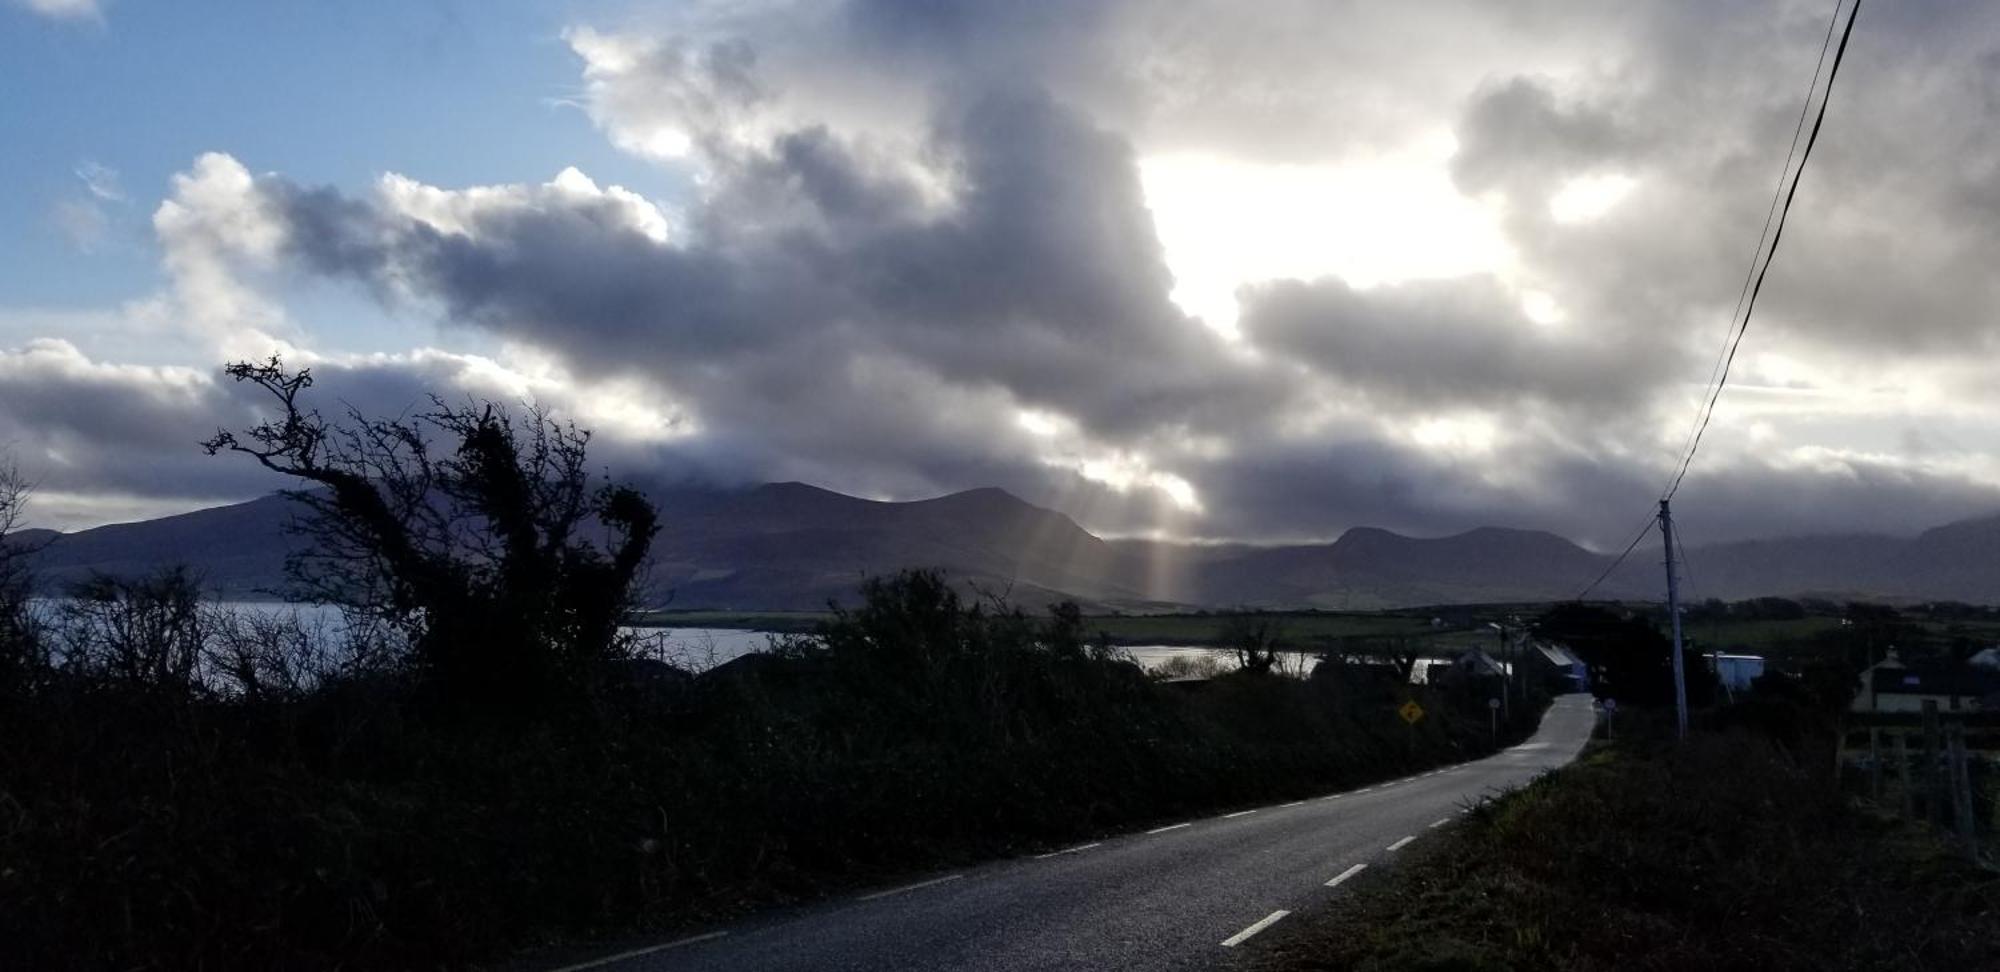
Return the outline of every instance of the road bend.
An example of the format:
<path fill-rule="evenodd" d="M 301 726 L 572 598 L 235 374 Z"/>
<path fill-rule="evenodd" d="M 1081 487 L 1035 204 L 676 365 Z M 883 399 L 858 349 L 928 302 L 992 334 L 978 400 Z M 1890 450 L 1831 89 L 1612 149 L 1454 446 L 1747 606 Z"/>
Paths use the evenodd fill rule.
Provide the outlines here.
<path fill-rule="evenodd" d="M 1180 822 L 1026 857 L 928 876 L 678 939 L 559 967 L 548 972 L 828 972 L 832 970 L 1149 970 L 1210 967 L 1258 944 L 1258 936 L 1346 891 L 1345 882 L 1447 828 L 1467 808 L 1576 758 L 1596 721 L 1587 695 L 1567 695 L 1554 702 L 1532 739 L 1492 756 L 1339 793 Z"/>

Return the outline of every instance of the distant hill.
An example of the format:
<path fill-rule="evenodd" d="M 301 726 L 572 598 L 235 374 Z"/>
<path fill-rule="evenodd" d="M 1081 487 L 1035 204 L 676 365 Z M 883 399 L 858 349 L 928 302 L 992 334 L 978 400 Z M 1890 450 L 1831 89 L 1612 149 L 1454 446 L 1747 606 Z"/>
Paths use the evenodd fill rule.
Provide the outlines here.
<path fill-rule="evenodd" d="M 969 590 L 990 592 L 1030 607 L 1075 598 L 1089 609 L 1138 611 L 1231 606 L 1372 609 L 1432 604 L 1554 600 L 1573 596 L 1608 565 L 1610 559 L 1548 532 L 1485 527 L 1446 537 L 1414 538 L 1375 528 L 1350 529 L 1333 543 L 1280 546 L 1210 545 L 1096 538 L 1062 513 L 1032 505 L 1000 489 L 978 489 L 915 502 L 875 502 L 796 482 L 735 489 L 671 487 L 651 491 L 663 514 L 647 600 L 654 605 L 735 610 L 809 610 L 833 600 L 852 603 L 860 580 L 909 567 L 940 567 Z M 1904 600 L 2000 601 L 2000 516 L 1948 524 L 1911 539 L 1876 535 L 1814 536 L 1717 544 L 1690 550 L 1689 594 L 1693 598 L 1814 595 Z M 53 590 L 94 570 L 128 575 L 175 561 L 190 564 L 223 596 L 267 596 L 282 589 L 285 554 L 304 540 L 284 529 L 293 514 L 292 502 L 275 495 L 240 504 L 66 534 L 22 530 L 13 541 L 45 544 L 36 558 L 44 585 Z M 1634 556 L 1600 588 L 1601 597 L 1659 598 L 1658 558 Z"/>
<path fill-rule="evenodd" d="M 141 573 L 166 564 L 185 563 L 198 570 L 211 589 L 233 596 L 255 596 L 262 592 L 274 592 L 282 585 L 285 557 L 295 540 L 283 528 L 293 515 L 294 503 L 276 494 L 243 503 L 131 523 L 114 524 L 48 538 L 34 560 L 40 584 L 47 589 L 60 589 L 94 571 L 124 576 Z"/>

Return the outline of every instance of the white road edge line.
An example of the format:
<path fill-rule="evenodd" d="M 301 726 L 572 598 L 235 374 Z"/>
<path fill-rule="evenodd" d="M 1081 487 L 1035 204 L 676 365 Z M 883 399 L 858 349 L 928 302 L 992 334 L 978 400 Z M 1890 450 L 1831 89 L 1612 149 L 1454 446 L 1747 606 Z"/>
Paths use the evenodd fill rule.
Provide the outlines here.
<path fill-rule="evenodd" d="M 1353 865 L 1325 883 L 1325 887 L 1335 887 L 1364 870 L 1368 865 L 1364 863 Z"/>
<path fill-rule="evenodd" d="M 579 972 L 583 970 L 596 968 L 653 953 L 715 939 L 726 935 L 727 931 L 714 931 L 672 941 L 658 945 L 640 948 L 580 963 L 562 967 L 550 972 Z"/>
<path fill-rule="evenodd" d="M 1184 828 L 1191 826 L 1191 822 L 1182 822 L 1153 829 L 1145 832 L 1146 835 L 1153 835 Z"/>
<path fill-rule="evenodd" d="M 1428 825 L 1428 829 L 1435 829 L 1443 826 L 1447 824 L 1451 821 L 1452 817 L 1445 817 L 1447 818 L 1442 818 Z"/>
<path fill-rule="evenodd" d="M 1274 912 L 1220 943 L 1222 947 L 1235 947 L 1288 915 L 1289 911 L 1280 909 Z"/>
<path fill-rule="evenodd" d="M 869 894 L 858 897 L 856 901 L 869 901 L 920 889 L 962 878 L 964 874 L 951 874 L 940 877 Z"/>
<path fill-rule="evenodd" d="M 1222 819 L 1231 819 L 1256 813 L 1256 809 L 1247 809 L 1249 810 L 1238 811 L 1223 815 Z"/>
<path fill-rule="evenodd" d="M 1294 801 L 1279 805 L 1277 808 L 1281 809 L 1299 806 L 1303 805 L 1305 801 L 1302 800 L 1298 801 Z"/>
<path fill-rule="evenodd" d="M 1412 842 L 1416 839 L 1415 834 L 1401 838 L 1387 847 L 1387 850 L 1392 852 L 1398 850 Z"/>
<path fill-rule="evenodd" d="M 1061 855 L 1076 853 L 1101 846 L 1101 842 L 1093 842 L 1036 855 L 1034 855 L 1034 859 L 1045 859 Z"/>

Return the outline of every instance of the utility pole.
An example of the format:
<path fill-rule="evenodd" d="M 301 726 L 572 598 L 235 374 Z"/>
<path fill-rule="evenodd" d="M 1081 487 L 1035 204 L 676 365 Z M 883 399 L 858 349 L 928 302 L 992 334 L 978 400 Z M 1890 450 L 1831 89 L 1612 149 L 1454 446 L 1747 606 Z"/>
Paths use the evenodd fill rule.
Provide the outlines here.
<path fill-rule="evenodd" d="M 1669 500 L 1663 498 L 1660 502 L 1659 522 L 1661 526 L 1665 549 L 1665 561 L 1669 612 L 1672 629 L 1672 663 L 1679 738 L 1685 739 L 1688 728 L 1688 717 L 1679 596 L 1675 557 L 1675 545 Z"/>

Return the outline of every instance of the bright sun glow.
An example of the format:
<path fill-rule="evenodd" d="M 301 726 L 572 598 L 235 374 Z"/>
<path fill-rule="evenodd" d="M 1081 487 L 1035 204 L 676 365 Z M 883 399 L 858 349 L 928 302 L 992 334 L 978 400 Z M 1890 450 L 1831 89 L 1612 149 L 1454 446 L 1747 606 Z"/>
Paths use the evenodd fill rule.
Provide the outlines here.
<path fill-rule="evenodd" d="M 1568 316 L 1553 296 L 1544 291 L 1529 289 L 1521 292 L 1521 308 L 1523 315 L 1536 324 L 1545 325 L 1561 324 Z"/>
<path fill-rule="evenodd" d="M 1459 193 L 1449 178 L 1448 162 L 1456 147 L 1449 135 L 1438 135 L 1400 153 L 1335 165 L 1278 165 L 1241 162 L 1209 155 L 1185 154 L 1149 157 L 1139 163 L 1144 189 L 1176 287 L 1170 296 L 1182 309 L 1224 333 L 1235 334 L 1238 311 L 1235 293 L 1243 284 L 1273 279 L 1337 275 L 1353 286 L 1367 287 L 1409 279 L 1504 271 L 1513 260 L 1491 210 Z"/>
<path fill-rule="evenodd" d="M 1150 467 L 1144 458 L 1125 453 L 1114 453 L 1090 458 L 1055 458 L 1044 460 L 1051 464 L 1072 469 L 1085 478 L 1106 486 L 1121 494 L 1143 488 L 1157 491 L 1171 502 L 1176 510 L 1185 513 L 1200 513 L 1204 507 L 1194 486 L 1182 476 Z"/>
<path fill-rule="evenodd" d="M 1592 221 L 1606 214 L 1627 196 L 1636 185 L 1636 180 L 1623 174 L 1581 176 L 1569 181 L 1550 197 L 1548 205 L 1550 215 L 1557 223 L 1570 224 Z"/>
<path fill-rule="evenodd" d="M 1497 439 L 1497 429 L 1490 417 L 1469 416 L 1432 417 L 1420 421 L 1409 429 L 1410 438 L 1418 444 L 1434 451 L 1462 454 L 1469 452 L 1491 452 Z"/>

